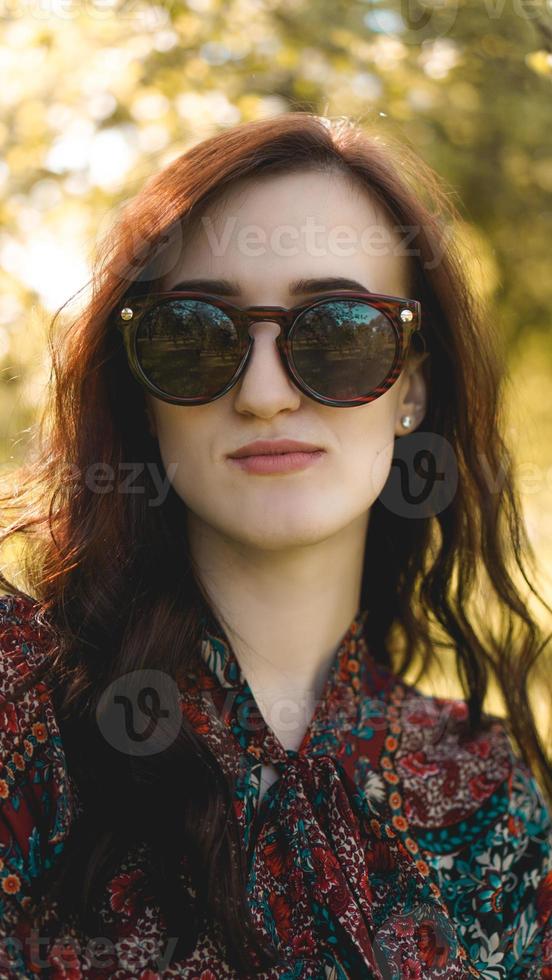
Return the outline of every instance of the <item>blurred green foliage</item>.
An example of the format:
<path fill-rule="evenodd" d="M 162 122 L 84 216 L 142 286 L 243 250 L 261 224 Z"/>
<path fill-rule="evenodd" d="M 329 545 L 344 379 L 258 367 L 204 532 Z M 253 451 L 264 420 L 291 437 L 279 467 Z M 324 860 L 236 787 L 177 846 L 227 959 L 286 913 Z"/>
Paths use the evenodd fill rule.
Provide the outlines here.
<path fill-rule="evenodd" d="M 119 205 L 133 195 L 147 176 L 204 137 L 236 122 L 274 114 L 291 108 L 378 122 L 383 132 L 401 133 L 447 181 L 462 216 L 479 288 L 493 303 L 510 359 L 519 428 L 533 437 L 519 441 L 520 465 L 537 465 L 541 477 L 524 496 L 531 534 L 540 555 L 552 570 L 552 428 L 549 400 L 552 372 L 550 244 L 552 240 L 552 13 L 544 0 L 442 0 L 438 3 L 380 0 L 193 0 L 156 4 L 131 0 L 5 0 L 1 37 L 0 182 L 4 191 L 0 211 L 0 457 L 3 468 L 11 468 L 26 450 L 26 435 L 35 418 L 47 378 L 45 331 L 53 311 L 85 284 L 94 247 L 108 227 Z"/>

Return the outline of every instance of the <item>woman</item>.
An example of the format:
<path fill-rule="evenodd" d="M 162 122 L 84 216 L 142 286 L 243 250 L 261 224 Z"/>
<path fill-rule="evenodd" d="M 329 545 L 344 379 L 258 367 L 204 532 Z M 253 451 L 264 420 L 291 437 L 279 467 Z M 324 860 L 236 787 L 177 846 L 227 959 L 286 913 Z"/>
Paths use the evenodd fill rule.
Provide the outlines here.
<path fill-rule="evenodd" d="M 124 211 L 99 255 L 89 307 L 53 346 L 54 378 L 49 431 L 8 505 L 23 509 L 4 534 L 32 534 L 25 565 L 29 594 L 2 578 L 3 781 L 1 791 L 3 975 L 135 978 L 251 976 L 297 978 L 545 977 L 552 975 L 552 829 L 543 789 L 550 797 L 552 774 L 532 715 L 527 688 L 530 670 L 544 641 L 512 577 L 529 553 L 510 459 L 501 432 L 501 365 L 496 339 L 475 299 L 452 230 L 456 216 L 440 181 L 412 152 L 348 122 L 294 112 L 228 129 L 198 144 L 150 179 Z M 447 644 L 453 648 L 466 699 L 429 697 L 401 678 L 416 656 L 428 667 Z M 495 676 L 507 712 L 502 720 L 482 710 L 490 678 Z"/>

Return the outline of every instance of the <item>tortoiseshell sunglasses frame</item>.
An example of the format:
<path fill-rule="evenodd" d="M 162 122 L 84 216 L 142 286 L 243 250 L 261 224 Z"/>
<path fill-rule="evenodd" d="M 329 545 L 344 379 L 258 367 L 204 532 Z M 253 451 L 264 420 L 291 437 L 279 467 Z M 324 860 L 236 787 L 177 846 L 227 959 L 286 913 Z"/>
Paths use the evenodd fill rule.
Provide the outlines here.
<path fill-rule="evenodd" d="M 426 349 L 426 343 L 421 327 L 421 303 L 417 300 L 383 294 L 368 293 L 352 290 L 339 290 L 319 295 L 290 308 L 275 306 L 255 306 L 240 308 L 215 295 L 197 291 L 177 291 L 154 292 L 144 296 L 129 296 L 119 303 L 116 311 L 118 328 L 122 333 L 129 366 L 134 378 L 155 397 L 172 404 L 189 405 L 206 404 L 223 396 L 237 384 L 247 365 L 254 341 L 247 332 L 254 322 L 267 321 L 276 322 L 281 328 L 275 340 L 288 376 L 304 394 L 321 404 L 334 407 L 354 407 L 369 403 L 388 391 L 400 375 L 412 336 L 417 333 Z M 147 310 L 168 299 L 184 299 L 199 300 L 213 305 L 225 312 L 235 325 L 240 341 L 240 358 L 233 375 L 221 391 L 210 397 L 190 397 L 170 395 L 158 388 L 143 372 L 136 351 L 136 336 L 141 317 Z M 353 399 L 339 400 L 326 397 L 310 387 L 300 376 L 293 364 L 292 346 L 293 328 L 300 315 L 321 303 L 334 301 L 341 298 L 357 300 L 366 303 L 387 316 L 395 332 L 396 348 L 392 365 L 380 383 L 368 393 Z"/>

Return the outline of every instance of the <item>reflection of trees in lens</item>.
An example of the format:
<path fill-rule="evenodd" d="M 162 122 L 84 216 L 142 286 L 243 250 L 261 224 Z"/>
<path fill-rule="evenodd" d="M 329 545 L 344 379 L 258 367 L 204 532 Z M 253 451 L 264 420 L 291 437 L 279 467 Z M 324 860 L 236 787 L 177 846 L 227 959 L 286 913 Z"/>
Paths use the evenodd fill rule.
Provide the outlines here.
<path fill-rule="evenodd" d="M 236 328 L 226 313 L 215 306 L 197 300 L 173 300 L 159 304 L 144 315 L 137 338 L 137 352 L 142 369 L 148 378 L 159 388 L 170 394 L 186 397 L 197 397 L 218 392 L 228 383 L 239 362 L 239 340 Z"/>
<path fill-rule="evenodd" d="M 342 301 L 325 303 L 309 311 L 298 321 L 292 342 L 293 357 L 296 368 L 310 387 L 328 397 L 339 399 L 353 398 L 366 393 L 381 384 L 392 365 L 396 349 L 396 337 L 392 324 L 384 313 L 364 303 Z"/>
<path fill-rule="evenodd" d="M 184 301 L 174 300 L 156 306 L 144 315 L 140 332 L 141 338 L 146 337 L 148 341 L 161 341 L 170 340 L 175 344 L 184 345 L 191 348 L 195 346 L 212 349 L 227 348 L 231 345 L 237 343 L 237 335 L 235 327 L 226 313 L 216 307 L 197 301 Z"/>
<path fill-rule="evenodd" d="M 394 345 L 394 331 L 386 315 L 367 304 L 339 302 L 341 303 L 326 303 L 312 309 L 302 316 L 297 325 L 292 346 L 303 348 L 310 344 L 319 346 L 322 342 L 325 348 L 339 350 L 355 348 L 359 352 L 379 352 L 381 345 Z"/>

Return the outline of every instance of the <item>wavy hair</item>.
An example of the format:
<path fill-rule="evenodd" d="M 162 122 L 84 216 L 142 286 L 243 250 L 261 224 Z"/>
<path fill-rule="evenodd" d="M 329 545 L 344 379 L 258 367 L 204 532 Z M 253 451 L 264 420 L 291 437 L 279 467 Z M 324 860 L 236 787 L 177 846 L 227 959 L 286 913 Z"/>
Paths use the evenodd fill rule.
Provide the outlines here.
<path fill-rule="evenodd" d="M 546 643 L 541 628 L 526 606 L 518 576 L 550 611 L 532 583 L 525 562 L 534 570 L 535 559 L 524 525 L 512 458 L 504 437 L 503 389 L 507 373 L 499 336 L 488 310 L 474 291 L 455 228 L 460 217 L 446 184 L 406 143 L 346 118 L 331 119 L 304 112 L 287 112 L 268 119 L 236 125 L 201 141 L 148 179 L 121 212 L 97 251 L 87 308 L 56 334 L 54 315 L 48 339 L 52 365 L 49 394 L 38 423 L 38 450 L 16 473 L 17 487 L 1 496 L 5 519 L 0 541 L 23 534 L 21 568 L 40 615 L 56 632 L 48 658 L 20 690 L 40 677 L 49 679 L 69 769 L 83 799 L 83 809 L 47 885 L 90 931 L 98 928 L 98 901 L 131 841 L 147 841 L 151 851 L 151 883 L 171 935 L 180 937 L 172 959 L 192 951 L 206 919 L 220 926 L 231 964 L 243 972 L 275 962 L 275 953 L 257 933 L 247 905 L 245 860 L 232 804 L 233 787 L 204 742 L 184 719 L 177 739 L 163 752 L 141 758 L 111 751 L 99 733 L 95 711 L 103 691 L 114 678 L 139 668 L 160 668 L 173 678 L 198 656 L 204 614 L 212 611 L 186 544 L 186 506 L 171 486 L 162 506 L 148 506 L 157 495 L 150 468 L 164 472 L 157 442 L 148 429 L 144 392 L 131 376 L 111 313 L 127 293 L 154 289 L 172 253 L 206 208 L 221 201 L 236 180 L 303 170 L 342 173 L 378 200 L 397 225 L 415 231 L 410 244 L 411 297 L 421 300 L 428 357 L 424 363 L 429 393 L 426 415 L 418 431 L 438 434 L 454 451 L 458 469 L 457 491 L 444 510 L 413 520 L 398 516 L 376 499 L 371 508 L 362 583 L 362 604 L 370 610 L 370 644 L 375 658 L 401 675 L 418 662 L 422 677 L 447 643 L 453 651 L 473 733 L 486 724 L 483 704 L 493 678 L 502 696 L 508 731 L 552 800 L 552 772 L 531 707 L 530 674 Z M 100 463 L 124 473 L 138 461 L 131 493 L 96 493 L 81 476 Z M 184 888 L 177 868 L 185 860 L 192 878 L 194 895 Z M 0 587 L 14 595 L 25 594 L 2 573 Z M 475 607 L 482 594 L 497 612 L 492 617 Z M 489 473 L 502 473 L 498 486 L 489 487 Z"/>

